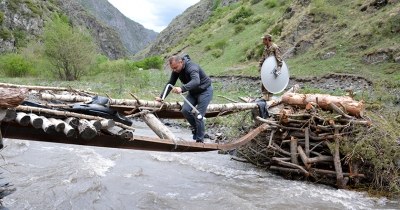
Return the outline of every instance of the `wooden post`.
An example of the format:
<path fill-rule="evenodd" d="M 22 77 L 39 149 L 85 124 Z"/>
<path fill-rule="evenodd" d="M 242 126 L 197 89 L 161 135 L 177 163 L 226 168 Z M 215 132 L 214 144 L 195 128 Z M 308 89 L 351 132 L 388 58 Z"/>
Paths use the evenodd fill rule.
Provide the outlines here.
<path fill-rule="evenodd" d="M 307 157 L 310 157 L 309 141 L 309 129 L 308 126 L 305 130 L 305 153 Z"/>
<path fill-rule="evenodd" d="M 294 164 L 299 165 L 297 152 L 298 139 L 296 137 L 292 137 L 290 143 L 290 148 L 291 158 L 291 162 Z"/>
<path fill-rule="evenodd" d="M 338 137 L 339 132 L 337 128 L 335 128 L 335 142 L 334 155 L 333 153 L 334 159 L 334 163 L 336 174 L 337 181 L 337 185 L 338 189 L 344 189 L 345 185 L 343 185 L 343 175 L 342 168 L 340 160 L 340 140 L 339 135 Z"/>

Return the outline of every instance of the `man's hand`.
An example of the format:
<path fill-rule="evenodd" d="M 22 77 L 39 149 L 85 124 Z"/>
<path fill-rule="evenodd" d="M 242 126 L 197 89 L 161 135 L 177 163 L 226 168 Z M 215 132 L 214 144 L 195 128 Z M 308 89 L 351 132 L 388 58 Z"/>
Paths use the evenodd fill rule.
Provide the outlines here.
<path fill-rule="evenodd" d="M 174 87 L 172 90 L 172 92 L 177 94 L 182 93 L 182 89 L 179 87 Z"/>
<path fill-rule="evenodd" d="M 154 100 L 160 102 L 163 100 L 159 97 L 155 97 Z"/>

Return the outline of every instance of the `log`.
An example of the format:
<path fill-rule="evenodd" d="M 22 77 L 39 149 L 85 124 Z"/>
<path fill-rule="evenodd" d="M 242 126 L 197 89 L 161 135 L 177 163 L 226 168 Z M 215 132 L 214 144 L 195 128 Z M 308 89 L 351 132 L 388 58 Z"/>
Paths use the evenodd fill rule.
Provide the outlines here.
<path fill-rule="evenodd" d="M 323 169 L 310 168 L 309 171 L 312 172 L 321 174 L 330 175 L 334 177 L 336 176 L 336 171 L 325 170 Z M 363 174 L 353 173 L 343 173 L 343 176 L 352 177 L 362 178 L 366 178 L 367 177 Z"/>
<path fill-rule="evenodd" d="M 60 111 L 47 109 L 34 107 L 28 106 L 23 106 L 19 105 L 21 106 L 16 107 L 16 110 L 28 112 L 45 113 L 59 116 L 68 117 L 72 117 L 81 118 L 89 120 L 104 120 L 105 118 L 100 117 L 96 116 L 81 114 L 72 112 L 64 111 Z M 115 124 L 125 129 L 128 129 L 133 131 L 135 130 L 134 128 L 123 124 L 118 122 L 115 122 Z"/>
<path fill-rule="evenodd" d="M 46 93 L 42 93 L 39 95 L 40 99 L 44 100 L 48 100 L 50 101 L 54 100 L 58 100 L 74 102 L 91 102 L 92 100 L 92 98 L 90 97 L 74 95 L 55 95 Z"/>
<path fill-rule="evenodd" d="M 270 166 L 271 171 L 272 170 L 276 170 L 281 171 L 288 173 L 294 173 L 307 175 L 307 173 L 306 173 L 302 170 L 298 169 L 288 168 L 276 166 Z"/>
<path fill-rule="evenodd" d="M 28 90 L 26 89 L 20 88 L 22 89 L 8 88 L 1 88 L 0 86 L 0 108 L 12 108 L 16 107 L 22 103 L 26 97 L 26 94 Z"/>
<path fill-rule="evenodd" d="M 305 108 L 308 103 L 316 103 L 320 107 L 325 110 L 332 110 L 328 103 L 333 103 L 337 106 L 344 106 L 348 114 L 352 116 L 363 117 L 364 113 L 364 106 L 363 101 L 357 102 L 359 101 L 354 101 L 351 97 L 345 96 L 333 96 L 326 94 L 303 94 L 289 93 L 285 93 L 282 97 L 282 103 L 290 105 L 294 105 L 303 108 Z"/>
<path fill-rule="evenodd" d="M 26 115 L 29 116 L 30 120 L 30 124 L 35 128 L 37 129 L 41 128 L 43 123 L 43 119 L 35 114 L 34 113 L 30 113 Z"/>
<path fill-rule="evenodd" d="M 53 118 L 48 118 L 48 120 L 54 124 L 55 128 L 56 131 L 59 132 L 64 131 L 65 127 L 66 127 L 66 123 L 64 121 Z"/>
<path fill-rule="evenodd" d="M 290 145 L 291 161 L 294 164 L 299 165 L 298 159 L 297 156 L 297 149 L 298 139 L 294 137 L 291 137 Z"/>
<path fill-rule="evenodd" d="M 75 129 L 73 127 L 66 123 L 63 124 L 65 124 L 65 128 L 63 129 L 63 133 L 68 137 L 72 137 L 75 133 Z"/>
<path fill-rule="evenodd" d="M 309 128 L 306 128 L 305 131 L 305 151 L 306 157 L 310 157 L 309 153 L 310 154 L 309 144 L 310 146 L 309 137 Z"/>
<path fill-rule="evenodd" d="M 328 156 L 320 155 L 316 157 L 310 158 L 307 157 L 304 151 L 300 145 L 297 148 L 298 151 L 303 163 L 306 165 L 304 166 L 308 166 L 309 164 L 321 162 L 325 162 L 329 161 L 329 162 L 333 161 L 333 157 L 332 156 Z"/>
<path fill-rule="evenodd" d="M 97 134 L 97 130 L 96 129 L 88 120 L 84 119 L 80 119 L 78 129 L 80 137 L 86 140 L 94 138 Z"/>
<path fill-rule="evenodd" d="M 30 118 L 26 113 L 22 112 L 18 112 L 15 120 L 21 125 L 23 126 L 27 126 L 30 122 Z"/>
<path fill-rule="evenodd" d="M 132 109 L 138 107 L 158 108 L 162 107 L 163 110 L 174 110 L 176 109 L 181 110 L 182 106 L 183 106 L 183 102 L 172 103 L 168 102 L 163 102 L 140 100 L 118 99 L 109 99 L 110 104 L 111 108 L 114 105 L 121 106 L 128 106 L 132 108 Z M 228 111 L 242 111 L 252 109 L 258 109 L 258 105 L 255 103 L 230 103 L 226 104 L 209 104 L 206 111 L 221 111 L 219 112 Z M 63 95 L 56 95 L 44 93 L 41 93 L 40 98 L 44 100 L 57 100 L 77 102 L 87 102 L 93 99 L 90 97 L 79 96 Z"/>
<path fill-rule="evenodd" d="M 176 143 L 179 139 L 162 123 L 152 114 L 151 114 L 147 111 L 143 111 L 141 115 L 141 117 L 146 124 L 156 133 L 159 138 L 164 139 L 168 139 L 172 140 Z"/>
<path fill-rule="evenodd" d="M 273 161 L 276 161 L 279 165 L 286 166 L 288 167 L 302 170 L 304 174 L 308 177 L 310 175 L 308 171 L 307 171 L 302 167 L 298 165 L 291 163 L 280 160 L 274 157 L 270 159 Z"/>
<path fill-rule="evenodd" d="M 101 131 L 100 130 L 102 126 L 101 122 L 98 120 L 90 120 L 90 123 L 94 126 L 97 131 Z"/>
<path fill-rule="evenodd" d="M 335 147 L 333 157 L 334 155 L 334 164 L 336 173 L 337 181 L 337 185 L 338 189 L 344 189 L 345 186 L 343 182 L 343 175 L 342 168 L 340 160 L 340 141 L 339 136 L 336 135 L 339 133 L 338 129 L 335 129 Z"/>
<path fill-rule="evenodd" d="M 98 95 L 97 93 L 83 90 L 77 90 L 70 88 L 52 87 L 37 86 L 19 85 L 4 83 L 0 83 L 0 87 L 9 88 L 17 88 L 21 89 L 22 88 L 30 90 L 47 90 L 60 91 L 64 91 L 81 92 L 86 93 L 92 95 Z"/>
<path fill-rule="evenodd" d="M 328 105 L 330 108 L 340 114 L 346 118 L 353 119 L 351 118 L 355 118 L 353 117 L 348 115 L 342 110 L 333 103 L 331 102 L 329 102 Z"/>
<path fill-rule="evenodd" d="M 131 140 L 133 137 L 133 132 L 129 130 L 125 130 L 122 128 L 118 126 L 111 126 L 113 127 L 102 128 L 101 131 L 105 132 L 103 133 L 108 133 L 108 134 L 116 136 L 122 139 L 124 139 Z"/>
<path fill-rule="evenodd" d="M 49 120 L 45 117 L 41 116 L 39 117 L 41 117 L 43 121 L 42 126 L 43 131 L 47 133 L 50 133 L 55 131 L 55 125 Z"/>
<path fill-rule="evenodd" d="M 106 120 L 102 120 L 100 121 L 101 125 L 101 129 L 105 129 L 110 128 L 114 126 L 115 126 L 115 121 L 110 119 L 104 119 Z"/>
<path fill-rule="evenodd" d="M 74 117 L 69 117 L 65 119 L 64 122 L 68 125 L 75 129 L 77 129 L 79 125 L 79 119 Z"/>

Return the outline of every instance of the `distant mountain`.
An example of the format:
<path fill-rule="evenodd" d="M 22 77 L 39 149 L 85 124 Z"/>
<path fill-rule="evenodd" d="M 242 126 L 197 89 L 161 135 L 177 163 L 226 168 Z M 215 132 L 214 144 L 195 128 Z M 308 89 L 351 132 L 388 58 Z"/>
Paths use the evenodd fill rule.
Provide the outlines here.
<path fill-rule="evenodd" d="M 134 54 L 147 46 L 157 37 L 158 33 L 152 30 L 146 29 L 140 24 L 126 17 L 117 9 L 106 0 L 74 0 L 81 4 L 85 9 L 97 19 L 107 25 L 113 28 L 119 35 L 124 45 L 131 54 Z"/>

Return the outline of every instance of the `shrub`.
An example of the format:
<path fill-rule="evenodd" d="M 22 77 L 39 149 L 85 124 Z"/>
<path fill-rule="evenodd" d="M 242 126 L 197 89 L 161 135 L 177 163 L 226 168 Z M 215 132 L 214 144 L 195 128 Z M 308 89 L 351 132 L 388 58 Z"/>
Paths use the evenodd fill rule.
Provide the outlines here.
<path fill-rule="evenodd" d="M 144 62 L 146 69 L 161 69 L 162 67 L 162 63 L 163 65 L 164 61 L 160 56 L 152 56 L 154 57 L 146 58 L 144 61 Z"/>
<path fill-rule="evenodd" d="M 1 26 L 3 22 L 5 18 L 5 17 L 3 12 L 0 12 L 0 24 Z"/>
<path fill-rule="evenodd" d="M 273 27 L 270 32 L 272 35 L 279 35 L 280 37 L 283 27 L 284 27 L 283 22 L 282 24 L 278 24 Z"/>
<path fill-rule="evenodd" d="M 272 8 L 276 7 L 278 3 L 277 2 L 276 0 L 267 0 L 264 5 L 268 8 Z"/>
<path fill-rule="evenodd" d="M 220 49 L 215 49 L 211 51 L 211 55 L 216 58 L 220 57 L 223 53 L 224 52 Z"/>
<path fill-rule="evenodd" d="M 214 47 L 218 49 L 224 50 L 225 48 L 228 44 L 229 43 L 225 40 L 222 40 L 218 41 L 214 43 Z"/>
<path fill-rule="evenodd" d="M 253 5 L 258 3 L 262 1 L 260 0 L 251 0 L 251 4 Z"/>
<path fill-rule="evenodd" d="M 244 19 L 248 17 L 249 17 L 255 13 L 249 8 L 248 10 L 246 7 L 242 6 L 236 14 L 232 17 L 228 19 L 228 22 L 231 23 L 239 23 Z"/>
<path fill-rule="evenodd" d="M 0 60 L 0 69 L 6 76 L 11 77 L 20 77 L 28 75 L 31 70 L 33 69 L 33 64 L 24 60 L 26 59 L 20 54 L 8 54 L 3 56 Z"/>
<path fill-rule="evenodd" d="M 204 47 L 204 51 L 208 51 L 212 49 L 213 48 L 213 44 L 211 43 L 209 44 L 208 44 Z"/>
<path fill-rule="evenodd" d="M 235 34 L 237 34 L 245 30 L 245 26 L 242 24 L 238 24 L 240 25 L 236 25 L 234 28 Z"/>

